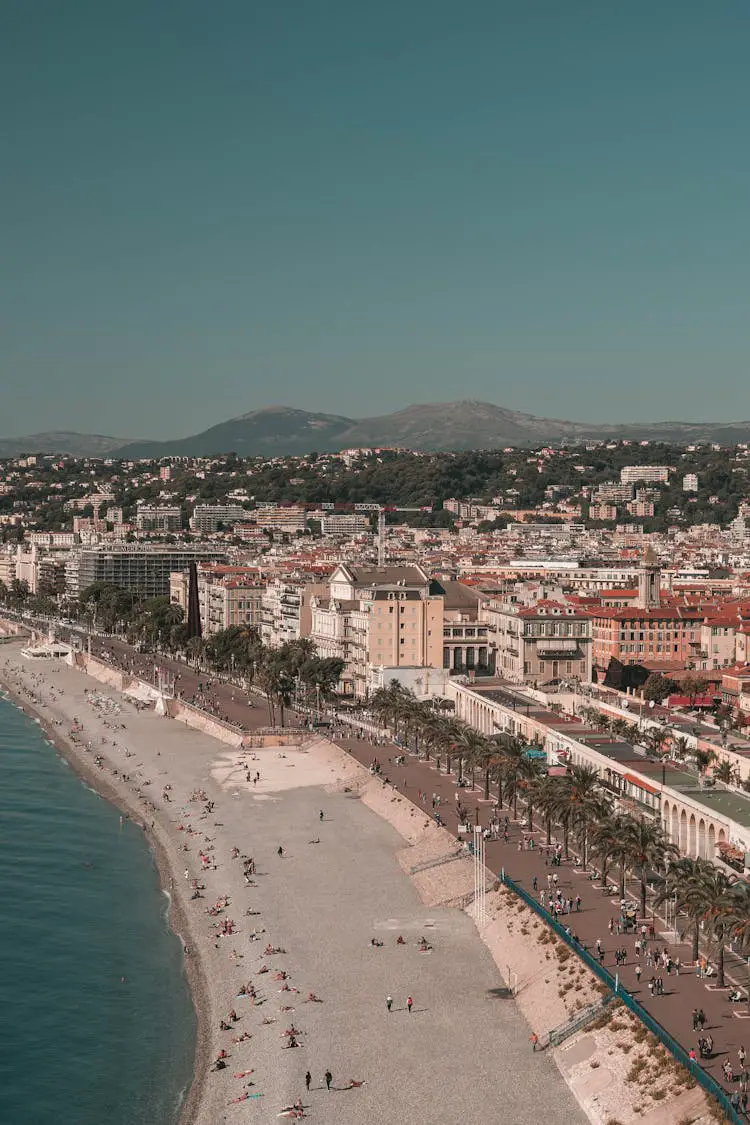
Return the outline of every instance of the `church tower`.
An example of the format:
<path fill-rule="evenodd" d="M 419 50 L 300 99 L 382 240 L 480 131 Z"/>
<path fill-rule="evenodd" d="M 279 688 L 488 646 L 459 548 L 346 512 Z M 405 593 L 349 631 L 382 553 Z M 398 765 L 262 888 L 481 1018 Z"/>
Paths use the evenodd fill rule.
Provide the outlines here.
<path fill-rule="evenodd" d="M 661 569 L 657 558 L 652 548 L 648 547 L 644 554 L 639 575 L 639 588 L 638 607 L 647 610 L 655 609 L 660 607 L 660 597 Z"/>

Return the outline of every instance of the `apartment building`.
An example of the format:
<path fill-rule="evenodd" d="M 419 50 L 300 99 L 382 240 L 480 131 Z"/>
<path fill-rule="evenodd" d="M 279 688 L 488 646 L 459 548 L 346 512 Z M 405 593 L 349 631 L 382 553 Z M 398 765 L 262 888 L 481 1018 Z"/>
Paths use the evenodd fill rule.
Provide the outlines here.
<path fill-rule="evenodd" d="M 321 516 L 321 531 L 323 535 L 342 536 L 348 537 L 368 532 L 370 528 L 370 522 L 366 515 L 355 513 L 332 513 Z"/>
<path fill-rule="evenodd" d="M 483 609 L 482 616 L 488 627 L 488 637 L 494 656 L 494 664 L 497 674 L 508 680 L 540 687 L 563 679 L 576 677 L 583 682 L 591 681 L 593 662 L 592 623 L 586 611 L 566 600 L 543 598 L 530 605 L 492 600 Z"/>
<path fill-rule="evenodd" d="M 84 511 L 87 507 L 91 506 L 95 516 L 99 514 L 100 508 L 105 504 L 110 504 L 115 500 L 114 493 L 108 490 L 99 490 L 97 492 L 69 500 L 64 505 L 64 511 L 76 511 L 80 512 Z"/>
<path fill-rule="evenodd" d="M 214 548 L 190 546 L 165 546 L 149 544 L 104 544 L 72 551 L 66 565 L 66 589 L 73 598 L 94 582 L 105 582 L 136 591 L 144 597 L 164 596 L 170 594 L 170 575 L 174 572 L 187 570 L 191 562 L 225 561 L 225 553 Z"/>
<path fill-rule="evenodd" d="M 246 509 L 236 504 L 217 504 L 215 505 L 195 505 L 190 521 L 191 529 L 198 532 L 213 533 L 217 531 L 220 526 L 228 527 L 246 519 L 248 514 Z"/>
<path fill-rule="evenodd" d="M 596 502 L 589 505 L 589 519 L 596 521 L 614 521 L 617 517 L 617 507 L 610 503 Z"/>
<path fill-rule="evenodd" d="M 667 466 L 660 466 L 642 465 L 640 466 L 626 466 L 621 469 L 620 478 L 622 484 L 633 484 L 641 482 L 663 483 L 667 483 L 669 479 L 670 468 Z"/>
<path fill-rule="evenodd" d="M 306 509 L 301 505 L 278 506 L 274 505 L 258 505 L 253 515 L 258 526 L 265 529 L 293 534 L 299 531 L 304 531 L 307 519 Z"/>
<path fill-rule="evenodd" d="M 182 512 L 179 505 L 155 505 L 144 502 L 138 502 L 136 509 L 136 527 L 139 532 L 146 533 L 169 533 L 181 530 L 182 524 Z"/>
<path fill-rule="evenodd" d="M 257 572 L 254 568 L 235 567 L 218 564 L 200 564 L 197 569 L 198 599 L 203 635 L 210 636 L 233 626 L 251 625 L 261 627 L 261 601 L 265 587 L 259 580 Z M 189 580 L 188 571 L 170 574 L 170 601 L 179 605 L 187 614 Z"/>
<path fill-rule="evenodd" d="M 626 484 L 611 482 L 607 482 L 599 485 L 595 491 L 592 500 L 597 503 L 611 503 L 618 504 L 628 502 L 633 499 L 634 487 L 632 484 Z"/>
<path fill-rule="evenodd" d="M 433 594 L 429 577 L 419 566 L 360 567 L 342 564 L 331 574 L 326 590 L 312 600 L 312 636 L 322 656 L 340 658 L 346 663 L 340 686 L 345 694 L 366 697 L 391 669 L 441 668 L 443 663 L 443 592 Z"/>
<path fill-rule="evenodd" d="M 261 635 L 264 643 L 273 647 L 278 647 L 286 642 L 310 636 L 312 628 L 312 616 L 311 603 L 314 596 L 325 591 L 325 586 L 303 580 L 279 578 L 268 584 L 263 592 L 261 602 Z"/>
<path fill-rule="evenodd" d="M 431 592 L 441 594 L 443 598 L 443 652 L 442 667 L 450 673 L 485 674 L 491 671 L 493 666 L 493 656 L 488 639 L 488 626 L 481 616 L 481 612 L 490 597 L 458 581 L 432 581 Z"/>

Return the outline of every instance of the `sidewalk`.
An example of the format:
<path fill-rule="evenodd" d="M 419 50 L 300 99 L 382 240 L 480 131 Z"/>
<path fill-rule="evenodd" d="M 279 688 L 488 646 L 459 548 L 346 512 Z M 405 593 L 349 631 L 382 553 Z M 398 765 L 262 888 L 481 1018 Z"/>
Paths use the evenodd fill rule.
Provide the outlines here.
<path fill-rule="evenodd" d="M 701 1067 L 730 1093 L 739 1088 L 739 1081 L 727 1084 L 720 1065 L 728 1057 L 736 1074 L 740 1072 L 737 1049 L 750 1043 L 750 1005 L 728 1003 L 728 990 L 718 990 L 711 978 L 703 980 L 696 978 L 689 943 L 668 942 L 660 933 L 661 920 L 656 917 L 656 937 L 649 943 L 652 950 L 667 948 L 673 959 L 679 957 L 684 965 L 679 976 L 667 975 L 663 968 L 647 968 L 645 957 L 636 958 L 634 946 L 640 932 L 629 935 L 609 934 L 609 921 L 620 919 L 619 895 L 609 897 L 582 871 L 563 859 L 561 867 L 546 866 L 544 847 L 518 849 L 520 839 L 530 834 L 512 821 L 512 809 L 504 808 L 499 818 L 510 817 L 509 841 L 486 841 L 486 867 L 498 874 L 503 867 L 508 875 L 538 900 L 540 891 L 547 893 L 548 876 L 558 875 L 558 887 L 567 898 L 581 897 L 581 911 L 559 917 L 562 924 L 570 928 L 592 955 L 597 956 L 597 940 L 604 948 L 603 965 L 613 973 L 619 972 L 621 984 L 688 1052 L 692 1046 L 698 1054 L 697 1035 L 692 1029 L 692 1009 L 703 1009 L 707 1017 L 703 1033 L 714 1037 L 713 1058 L 701 1061 Z M 432 815 L 432 793 L 441 796 L 439 811 L 446 827 L 457 836 L 456 776 L 437 772 L 435 767 L 407 753 L 404 766 L 395 766 L 392 759 L 405 752 L 401 747 L 387 746 L 377 747 L 368 742 L 338 737 L 334 740 L 367 767 L 375 756 L 381 762 L 383 774 L 409 799 Z M 460 789 L 461 804 L 469 810 L 471 822 L 488 825 L 496 800 L 484 801 L 482 789 Z M 663 977 L 664 995 L 651 997 L 647 984 L 652 975 Z M 748 969 L 736 958 L 739 965 L 738 984 L 748 987 Z M 627 950 L 625 965 L 616 966 L 614 952 L 617 948 Z M 639 985 L 634 967 L 640 962 L 643 976 Z M 639 888 L 632 882 L 628 889 L 634 900 Z M 536 829 L 534 834 L 537 845 L 546 838 Z M 538 890 L 535 894 L 532 881 L 536 875 Z M 735 975 L 734 964 L 728 972 Z"/>

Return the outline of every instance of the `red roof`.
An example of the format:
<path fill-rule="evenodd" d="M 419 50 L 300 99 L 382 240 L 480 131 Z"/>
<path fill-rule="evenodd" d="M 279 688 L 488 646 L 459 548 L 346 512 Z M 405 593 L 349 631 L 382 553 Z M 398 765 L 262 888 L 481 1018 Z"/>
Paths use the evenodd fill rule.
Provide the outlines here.
<path fill-rule="evenodd" d="M 660 790 L 652 786 L 633 775 L 628 773 L 624 774 L 624 780 L 645 791 L 654 794 L 658 794 Z"/>
<path fill-rule="evenodd" d="M 674 707 L 713 707 L 715 703 L 715 697 L 708 695 L 700 695 L 693 698 L 683 695 L 671 695 L 668 700 L 668 705 Z"/>

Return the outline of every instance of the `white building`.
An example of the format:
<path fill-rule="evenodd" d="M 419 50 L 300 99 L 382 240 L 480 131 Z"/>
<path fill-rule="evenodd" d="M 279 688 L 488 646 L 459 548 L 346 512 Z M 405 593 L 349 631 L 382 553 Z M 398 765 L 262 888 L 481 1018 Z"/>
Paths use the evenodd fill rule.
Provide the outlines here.
<path fill-rule="evenodd" d="M 190 528 L 195 531 L 211 533 L 217 531 L 220 525 L 230 526 L 247 518 L 247 511 L 242 506 L 235 504 L 218 504 L 216 505 L 196 505 L 190 520 Z"/>
<path fill-rule="evenodd" d="M 136 526 L 138 531 L 146 533 L 151 532 L 164 533 L 175 532 L 181 530 L 182 524 L 182 512 L 179 505 L 155 505 L 139 501 L 136 508 Z"/>
<path fill-rule="evenodd" d="M 324 535 L 338 535 L 347 537 L 368 532 L 371 527 L 367 516 L 360 514 L 331 513 L 321 517 L 321 530 Z"/>
<path fill-rule="evenodd" d="M 644 466 L 626 466 L 621 469 L 620 476 L 621 484 L 634 484 L 640 482 L 667 483 L 669 479 L 670 468 L 666 466 L 642 465 Z"/>

